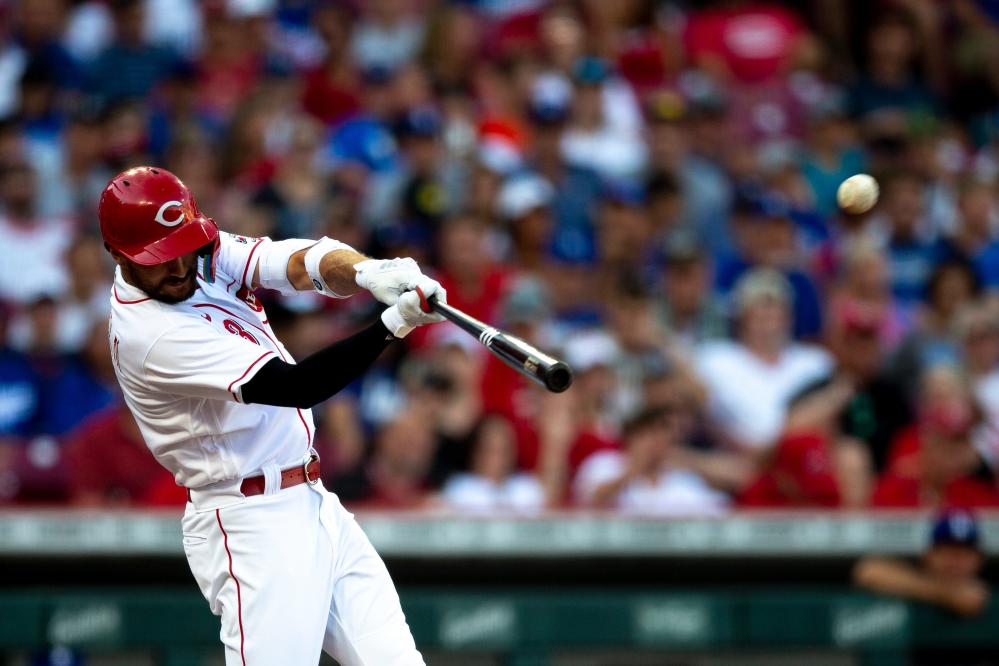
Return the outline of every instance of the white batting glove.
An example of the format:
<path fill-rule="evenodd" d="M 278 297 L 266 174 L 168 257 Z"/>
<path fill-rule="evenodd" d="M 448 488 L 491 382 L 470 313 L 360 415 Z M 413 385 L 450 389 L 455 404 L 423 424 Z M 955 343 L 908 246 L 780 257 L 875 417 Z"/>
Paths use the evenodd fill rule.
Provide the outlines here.
<path fill-rule="evenodd" d="M 421 275 L 419 279 L 412 284 L 412 290 L 403 292 L 395 304 L 383 311 L 381 319 L 390 332 L 397 338 L 403 338 L 416 327 L 428 324 L 444 321 L 442 316 L 434 312 L 425 310 L 425 300 L 434 296 L 438 302 L 446 303 L 447 294 L 437 281 Z"/>
<path fill-rule="evenodd" d="M 353 265 L 356 271 L 355 282 L 361 287 L 370 291 L 377 300 L 387 305 L 395 305 L 401 295 L 406 291 L 413 289 L 417 279 L 424 277 L 417 263 L 411 258 L 396 258 L 391 260 L 379 259 L 368 259 Z"/>

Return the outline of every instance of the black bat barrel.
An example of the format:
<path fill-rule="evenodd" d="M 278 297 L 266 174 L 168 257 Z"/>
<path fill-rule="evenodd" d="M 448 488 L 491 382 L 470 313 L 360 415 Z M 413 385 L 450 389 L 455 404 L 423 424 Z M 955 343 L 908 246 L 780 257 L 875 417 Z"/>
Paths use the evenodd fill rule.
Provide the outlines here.
<path fill-rule="evenodd" d="M 433 310 L 475 337 L 495 355 L 515 370 L 542 385 L 552 392 L 559 393 L 568 389 L 572 382 L 573 377 L 571 369 L 567 364 L 539 350 L 520 338 L 484 323 L 445 303 L 439 303 L 431 296 L 427 302 Z"/>

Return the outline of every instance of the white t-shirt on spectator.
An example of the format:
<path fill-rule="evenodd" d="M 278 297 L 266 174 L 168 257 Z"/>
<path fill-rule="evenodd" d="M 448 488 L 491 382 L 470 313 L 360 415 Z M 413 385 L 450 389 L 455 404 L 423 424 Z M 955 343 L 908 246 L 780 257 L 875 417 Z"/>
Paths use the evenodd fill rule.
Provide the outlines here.
<path fill-rule="evenodd" d="M 783 429 L 788 401 L 798 391 L 810 383 L 828 374 L 832 368 L 832 360 L 828 353 L 818 347 L 796 344 L 789 345 L 775 363 L 769 363 L 753 354 L 742 345 L 728 341 L 712 341 L 704 344 L 695 354 L 696 371 L 708 389 L 711 417 L 734 439 L 755 448 L 771 447 Z"/>
<path fill-rule="evenodd" d="M 731 503 L 727 495 L 711 487 L 697 474 L 688 470 L 666 468 L 654 481 L 644 477 L 632 481 L 623 487 L 613 507 L 626 512 L 662 515 L 689 516 L 718 515 L 724 513 Z M 594 454 L 585 459 L 577 473 L 573 488 L 574 497 L 583 504 L 591 504 L 594 494 L 599 487 L 621 477 L 626 469 L 626 454 L 618 451 L 602 451 Z"/>
<path fill-rule="evenodd" d="M 454 508 L 471 512 L 489 512 L 504 511 L 529 512 L 541 510 L 544 506 L 544 492 L 540 483 L 533 475 L 520 473 L 511 476 L 501 483 L 497 483 L 478 475 L 467 473 L 460 473 L 451 477 L 443 488 L 442 497 L 446 504 Z"/>
<path fill-rule="evenodd" d="M 392 70 L 396 70 L 411 61 L 417 54 L 423 43 L 424 27 L 420 21 L 408 17 L 390 28 L 373 22 L 362 22 L 355 28 L 351 40 L 350 49 L 353 60 L 363 69 L 378 66 Z"/>
<path fill-rule="evenodd" d="M 72 240 L 72 232 L 69 224 L 61 221 L 40 222 L 28 227 L 15 226 L 5 216 L 0 216 L 0 299 L 21 303 L 28 303 L 42 296 L 58 297 L 65 291 L 68 281 L 63 259 L 65 251 Z"/>
<path fill-rule="evenodd" d="M 999 465 L 999 370 L 994 370 L 987 375 L 978 379 L 974 383 L 974 393 L 986 416 L 985 422 L 975 429 L 972 438 L 972 444 L 993 470 Z"/>

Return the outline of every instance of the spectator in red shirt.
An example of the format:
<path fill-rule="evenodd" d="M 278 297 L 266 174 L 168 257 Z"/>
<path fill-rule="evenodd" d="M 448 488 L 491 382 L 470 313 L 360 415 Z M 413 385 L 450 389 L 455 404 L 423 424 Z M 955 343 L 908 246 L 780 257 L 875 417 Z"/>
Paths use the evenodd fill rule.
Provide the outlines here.
<path fill-rule="evenodd" d="M 86 421 L 71 435 L 65 450 L 66 467 L 71 471 L 69 483 L 71 502 L 84 506 L 163 506 L 182 506 L 186 500 L 185 490 L 177 485 L 170 473 L 159 464 L 148 451 L 130 411 L 123 405 L 106 409 Z"/>
<path fill-rule="evenodd" d="M 320 65 L 305 75 L 302 105 L 304 110 L 326 124 L 335 125 L 358 111 L 360 104 L 357 92 L 359 81 L 349 56 L 349 37 L 351 29 L 351 15 L 344 7 L 325 2 L 315 10 L 312 20 L 315 29 L 321 38 L 326 49 L 325 58 Z"/>
<path fill-rule="evenodd" d="M 936 367 L 924 375 L 917 411 L 917 424 L 897 437 L 890 453 L 887 470 L 878 481 L 872 500 L 873 507 L 895 507 L 904 508 L 960 506 L 969 508 L 999 506 L 999 495 L 994 478 L 972 445 L 971 435 L 976 424 L 982 418 L 966 383 L 956 370 L 946 367 Z"/>

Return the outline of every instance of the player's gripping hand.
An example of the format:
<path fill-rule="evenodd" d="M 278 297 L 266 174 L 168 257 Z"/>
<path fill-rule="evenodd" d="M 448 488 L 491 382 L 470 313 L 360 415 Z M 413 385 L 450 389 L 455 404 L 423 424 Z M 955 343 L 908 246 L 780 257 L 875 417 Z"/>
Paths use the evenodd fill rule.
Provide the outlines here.
<path fill-rule="evenodd" d="M 370 291 L 377 300 L 387 305 L 395 305 L 403 293 L 414 289 L 418 285 L 423 285 L 428 278 L 424 276 L 416 262 L 411 258 L 396 258 L 391 260 L 379 259 L 368 259 L 353 265 L 356 271 L 355 280 L 358 286 Z"/>
<path fill-rule="evenodd" d="M 435 281 L 423 275 L 412 283 L 413 290 L 403 292 L 398 298 L 397 302 L 382 313 L 381 319 L 391 333 L 398 338 L 402 338 L 418 326 L 439 322 L 445 320 L 442 316 L 432 311 L 428 312 L 424 308 L 424 299 L 434 296 L 438 302 L 446 303 L 447 296 L 446 291 Z M 417 289 L 422 293 L 422 299 Z"/>

